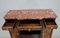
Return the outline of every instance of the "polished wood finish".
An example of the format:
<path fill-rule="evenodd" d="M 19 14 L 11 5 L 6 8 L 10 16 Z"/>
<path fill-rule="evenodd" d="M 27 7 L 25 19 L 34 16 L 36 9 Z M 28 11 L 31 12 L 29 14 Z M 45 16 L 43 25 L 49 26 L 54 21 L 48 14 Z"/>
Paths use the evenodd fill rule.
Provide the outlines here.
<path fill-rule="evenodd" d="M 11 20 L 9 22 L 7 21 L 5 23 L 2 28 L 3 30 L 9 30 L 11 36 L 11 38 L 20 38 L 20 36 L 21 34 L 19 32 L 25 30 L 31 31 L 31 30 L 40 30 L 41 31 L 40 37 L 37 38 L 51 38 L 52 33 L 53 29 L 57 28 L 57 26 L 55 22 L 53 19 L 49 19 L 49 20 L 47 19 L 47 20 L 44 20 L 44 19 L 43 20 L 40 20 L 40 21 L 38 20 L 39 22 L 37 23 L 37 21 L 34 20 L 35 22 L 32 21 L 32 20 L 28 21 L 28 23 L 26 21 L 24 22 L 19 20 L 15 20 L 15 21 L 11 22 Z M 30 38 L 31 37 L 31 38 L 36 38 L 30 35 L 26 35 L 25 36 L 23 35 L 23 37 L 21 37 L 21 38 L 28 38 L 29 37 Z M 32 21 L 32 23 L 30 21 Z M 37 37 L 37 34 L 36 37 Z M 48 20 L 48 21 L 47 20 Z M 50 20 L 50 21 L 49 21 Z M 52 21 L 51 21 L 52 20 Z M 40 23 L 39 23 L 40 22 Z M 49 22 L 50 22 L 50 23 Z M 39 35 L 38 36 L 39 36 Z"/>
<path fill-rule="evenodd" d="M 3 30 L 8 30 L 11 36 L 11 38 L 51 38 L 53 30 L 53 29 L 57 29 L 57 25 L 55 21 L 56 17 L 57 17 L 55 13 L 50 9 L 43 9 L 39 10 L 11 10 L 6 14 L 4 18 L 5 20 L 5 22 L 3 26 L 2 27 Z"/>

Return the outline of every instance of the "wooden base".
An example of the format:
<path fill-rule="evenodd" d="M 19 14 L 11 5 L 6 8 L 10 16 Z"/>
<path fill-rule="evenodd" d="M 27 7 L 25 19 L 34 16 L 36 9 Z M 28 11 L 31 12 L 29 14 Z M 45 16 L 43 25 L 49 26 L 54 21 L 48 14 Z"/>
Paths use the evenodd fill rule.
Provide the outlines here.
<path fill-rule="evenodd" d="M 21 35 L 19 31 L 21 31 L 22 30 L 12 29 L 12 30 L 9 30 L 11 36 L 11 38 L 28 38 L 29 37 L 29 38 L 36 38 L 37 37 L 37 38 L 51 38 L 52 33 L 53 29 L 46 28 L 46 29 L 40 30 L 41 31 L 39 35 L 34 34 L 32 35 L 30 34 L 29 36 L 27 33 L 25 36 L 23 35 L 21 36 Z M 23 31 L 23 30 L 22 31 Z"/>
<path fill-rule="evenodd" d="M 21 38 L 21 34 L 19 32 L 22 30 L 29 30 L 27 31 L 36 30 L 40 30 L 41 31 L 40 35 L 38 35 L 38 37 L 34 33 L 34 35 L 31 36 L 33 37 L 28 36 L 30 35 L 25 35 L 27 36 L 23 38 L 29 38 L 27 37 L 31 38 L 36 38 L 36 37 L 38 38 L 52 38 L 51 37 L 53 29 L 55 29 L 57 26 L 54 20 L 52 19 L 44 19 L 46 20 L 42 19 L 44 20 L 14 20 L 10 21 L 12 20 L 7 20 L 3 26 L 3 28 L 1 29 L 5 30 L 9 30 L 11 37 L 12 38 Z"/>

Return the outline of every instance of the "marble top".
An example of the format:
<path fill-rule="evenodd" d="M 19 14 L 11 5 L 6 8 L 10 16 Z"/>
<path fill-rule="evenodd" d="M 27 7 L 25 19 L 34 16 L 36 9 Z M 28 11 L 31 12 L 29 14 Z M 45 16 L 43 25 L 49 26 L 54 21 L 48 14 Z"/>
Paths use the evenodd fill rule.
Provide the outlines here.
<path fill-rule="evenodd" d="M 49 9 L 29 9 L 31 10 L 28 9 L 26 10 L 9 10 L 8 13 L 3 17 L 6 19 L 19 19 L 17 20 L 24 19 L 44 19 L 47 18 L 45 19 L 50 18 L 56 18 L 57 17 L 53 10 Z"/>

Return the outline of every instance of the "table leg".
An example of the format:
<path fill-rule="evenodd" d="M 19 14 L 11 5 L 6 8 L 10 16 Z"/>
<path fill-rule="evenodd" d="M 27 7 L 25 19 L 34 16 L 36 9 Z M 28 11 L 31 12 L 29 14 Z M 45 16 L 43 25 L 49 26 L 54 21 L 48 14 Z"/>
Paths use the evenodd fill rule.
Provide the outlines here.
<path fill-rule="evenodd" d="M 14 28 L 13 30 L 9 30 L 11 37 L 12 38 L 18 38 L 17 32 Z"/>

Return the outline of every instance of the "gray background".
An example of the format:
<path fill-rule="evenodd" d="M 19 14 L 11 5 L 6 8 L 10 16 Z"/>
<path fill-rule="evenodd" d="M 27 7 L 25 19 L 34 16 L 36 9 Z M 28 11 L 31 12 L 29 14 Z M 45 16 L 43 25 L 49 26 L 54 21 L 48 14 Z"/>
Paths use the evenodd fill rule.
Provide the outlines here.
<path fill-rule="evenodd" d="M 60 34 L 60 0 L 0 0 L 0 37 L 4 38 L 2 37 L 6 38 L 4 37 L 10 37 L 9 32 L 8 31 L 4 31 L 3 32 L 2 27 L 4 23 L 5 22 L 3 16 L 4 18 L 4 16 L 7 12 L 7 11 L 12 10 L 15 9 L 13 10 L 17 9 L 15 10 L 20 9 L 50 9 L 54 10 L 54 11 L 57 15 L 58 16 L 56 20 L 58 27 L 57 29 L 53 31 L 53 33 L 52 37 L 54 38 L 58 37 L 59 38 Z"/>

